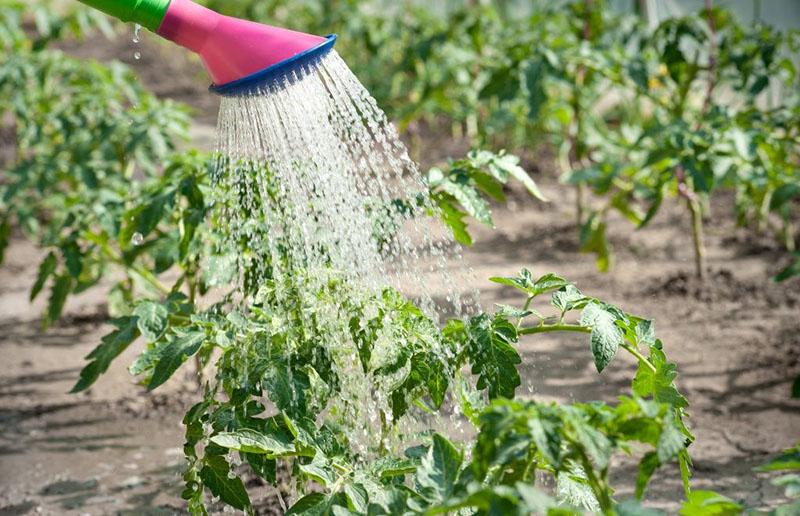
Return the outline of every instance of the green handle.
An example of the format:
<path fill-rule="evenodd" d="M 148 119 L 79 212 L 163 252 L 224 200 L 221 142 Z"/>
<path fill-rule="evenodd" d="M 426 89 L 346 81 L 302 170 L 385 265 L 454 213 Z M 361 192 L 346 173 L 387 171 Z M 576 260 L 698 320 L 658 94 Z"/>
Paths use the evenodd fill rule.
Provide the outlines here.
<path fill-rule="evenodd" d="M 162 21 L 170 4 L 170 0 L 80 0 L 81 2 L 99 10 L 124 22 L 132 22 L 137 23 L 151 31 L 156 32 Z"/>

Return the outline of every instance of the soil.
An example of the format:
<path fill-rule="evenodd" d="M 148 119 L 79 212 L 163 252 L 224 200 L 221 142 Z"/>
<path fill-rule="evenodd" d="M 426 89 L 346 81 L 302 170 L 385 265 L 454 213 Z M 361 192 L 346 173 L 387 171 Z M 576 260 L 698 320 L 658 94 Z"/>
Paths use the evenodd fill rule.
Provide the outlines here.
<path fill-rule="evenodd" d="M 547 205 L 515 193 L 507 206 L 495 208 L 496 229 L 474 226 L 476 244 L 465 252 L 465 266 L 475 269 L 485 307 L 518 301 L 512 290 L 484 280 L 492 275 L 514 275 L 522 266 L 540 274 L 551 270 L 577 283 L 583 291 L 653 319 L 669 357 L 679 365 L 679 385 L 691 402 L 691 426 L 698 439 L 691 449 L 695 463 L 695 488 L 711 488 L 754 507 L 769 508 L 782 501 L 782 491 L 770 484 L 770 476 L 753 473 L 752 468 L 800 439 L 800 401 L 789 399 L 790 382 L 800 371 L 800 278 L 778 285 L 768 279 L 786 260 L 777 247 L 732 224 L 730 198 L 715 197 L 707 227 L 709 279 L 701 283 L 693 278 L 688 216 L 680 206 L 668 204 L 647 228 L 634 232 L 626 221 L 612 218 L 608 232 L 616 250 L 616 267 L 608 274 L 597 273 L 591 256 L 579 253 L 572 211 L 572 190 L 561 186 L 544 165 L 536 177 L 552 202 Z M 101 286 L 68 300 L 65 320 L 44 332 L 40 330 L 43 296 L 29 304 L 28 293 L 43 253 L 17 235 L 13 239 L 0 272 L 0 467 L 0 515 L 40 514 L 172 514 L 184 511 L 179 495 L 182 485 L 182 414 L 195 397 L 192 371 L 181 374 L 148 396 L 125 370 L 138 351 L 136 344 L 123 354 L 87 393 L 68 395 L 86 356 L 109 328 L 104 322 L 106 290 Z M 565 401 L 612 400 L 626 389 L 635 364 L 622 355 L 601 375 L 596 374 L 585 339 L 575 335 L 547 335 L 523 341 L 523 394 L 537 399 Z M 199 63 L 146 37 L 141 45 L 142 60 L 133 59 L 134 46 L 128 37 L 112 43 L 66 45 L 67 52 L 104 59 L 115 57 L 130 62 L 147 86 L 162 95 L 190 102 L 200 111 L 193 144 L 207 147 L 213 133 L 216 99 L 206 93 Z M 647 504 L 674 512 L 682 495 L 676 468 L 667 468 L 647 493 Z M 252 484 L 265 514 L 281 513 L 274 490 Z M 621 460 L 616 485 L 632 487 L 636 464 Z M 458 142 L 443 143 L 426 137 L 426 155 L 440 157 L 440 148 L 460 149 Z M 622 488 L 618 498 L 631 496 L 630 488 Z"/>

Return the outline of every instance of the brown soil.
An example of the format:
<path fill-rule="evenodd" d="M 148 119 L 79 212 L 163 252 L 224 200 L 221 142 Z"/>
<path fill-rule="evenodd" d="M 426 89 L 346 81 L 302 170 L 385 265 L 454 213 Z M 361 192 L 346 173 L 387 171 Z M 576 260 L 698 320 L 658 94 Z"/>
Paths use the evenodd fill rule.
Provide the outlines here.
<path fill-rule="evenodd" d="M 577 232 L 572 221 L 572 192 L 549 177 L 538 177 L 552 202 L 546 205 L 514 195 L 510 205 L 495 211 L 496 230 L 475 227 L 476 245 L 465 253 L 466 264 L 476 271 L 485 307 L 518 301 L 513 291 L 482 279 L 494 275 L 512 275 L 525 266 L 537 273 L 553 271 L 575 281 L 582 290 L 654 319 L 669 356 L 679 365 L 679 383 L 691 402 L 691 426 L 698 439 L 693 448 L 696 488 L 712 488 L 752 506 L 769 507 L 781 501 L 782 492 L 770 484 L 769 477 L 753 473 L 751 469 L 771 455 L 800 441 L 800 402 L 789 398 L 790 381 L 800 372 L 800 279 L 777 285 L 768 280 L 785 259 L 775 246 L 731 224 L 729 199 L 716 199 L 707 228 L 709 280 L 701 284 L 690 275 L 692 260 L 686 213 L 676 205 L 667 205 L 649 227 L 634 233 L 624 220 L 612 219 L 609 234 L 616 247 L 616 267 L 608 274 L 597 273 L 591 256 L 577 253 Z M 101 286 L 68 301 L 65 321 L 43 333 L 38 327 L 45 299 L 27 302 L 41 252 L 18 237 L 13 240 L 0 273 L 0 426 L 0 514 L 172 514 L 181 511 L 182 413 L 194 398 L 191 370 L 162 386 L 158 395 L 145 395 L 125 370 L 139 349 L 134 344 L 91 389 L 82 395 L 67 395 L 87 354 L 109 328 L 103 322 L 105 291 Z M 611 400 L 625 392 L 635 364 L 622 356 L 601 375 L 596 374 L 584 338 L 546 335 L 522 342 L 524 391 L 540 400 Z M 68 51 L 103 58 L 116 57 L 133 63 L 147 85 L 159 93 L 192 102 L 200 111 L 199 145 L 207 146 L 217 100 L 205 93 L 199 64 L 145 38 L 141 62 L 133 60 L 133 43 L 125 38 L 112 44 L 70 46 Z M 677 472 L 670 467 L 647 493 L 648 503 L 674 511 L 681 495 Z M 266 513 L 280 513 L 273 489 L 252 485 Z M 619 486 L 633 486 L 634 465 L 620 460 Z M 619 498 L 630 496 L 630 488 L 621 488 Z M 161 70 L 166 55 L 169 69 Z"/>

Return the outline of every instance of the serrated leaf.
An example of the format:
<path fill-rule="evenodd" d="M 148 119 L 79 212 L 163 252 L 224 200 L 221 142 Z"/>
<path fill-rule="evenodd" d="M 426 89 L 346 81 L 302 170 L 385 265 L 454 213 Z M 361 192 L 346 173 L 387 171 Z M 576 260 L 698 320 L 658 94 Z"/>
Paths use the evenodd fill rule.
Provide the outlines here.
<path fill-rule="evenodd" d="M 551 304 L 563 312 L 566 312 L 581 307 L 588 299 L 582 294 L 578 288 L 571 284 L 569 284 L 561 288 L 552 295 Z"/>
<path fill-rule="evenodd" d="M 72 277 L 77 279 L 80 275 L 83 267 L 83 257 L 79 246 L 74 242 L 70 242 L 63 247 L 62 248 L 62 253 L 67 270 Z"/>
<path fill-rule="evenodd" d="M 513 398 L 516 387 L 520 385 L 521 381 L 516 366 L 522 361 L 520 356 L 512 344 L 517 338 L 515 327 L 509 322 L 501 318 L 491 319 L 484 313 L 470 320 L 468 350 L 472 373 L 478 375 L 477 389 L 487 389 L 490 399 L 500 397 Z"/>
<path fill-rule="evenodd" d="M 449 440 L 436 432 L 433 436 L 432 444 L 427 453 L 422 459 L 416 475 L 416 480 L 420 487 L 421 494 L 428 500 L 434 502 L 440 502 L 448 499 L 454 491 L 463 460 L 463 454 Z"/>
<path fill-rule="evenodd" d="M 209 489 L 213 495 L 218 497 L 227 504 L 239 510 L 244 510 L 250 507 L 251 503 L 246 490 L 240 478 L 237 477 L 229 478 L 230 467 L 224 457 L 217 455 L 207 455 L 204 459 L 204 464 L 199 474 L 205 487 Z"/>
<path fill-rule="evenodd" d="M 298 467 L 300 471 L 317 482 L 324 487 L 328 487 L 334 484 L 337 480 L 338 476 L 332 465 L 330 460 L 323 456 L 321 452 L 317 452 L 314 457 L 311 463 L 307 464 L 299 464 Z"/>
<path fill-rule="evenodd" d="M 551 465 L 558 469 L 561 465 L 562 445 L 560 430 L 563 424 L 557 414 L 548 408 L 544 407 L 539 409 L 537 416 L 528 420 L 528 426 L 531 436 L 539 451 Z"/>
<path fill-rule="evenodd" d="M 118 318 L 109 322 L 118 328 L 102 338 L 102 343 L 93 350 L 86 358 L 90 363 L 81 370 L 80 378 L 70 392 L 75 393 L 84 390 L 93 384 L 101 374 L 105 372 L 112 361 L 128 347 L 139 335 L 136 316 Z"/>
<path fill-rule="evenodd" d="M 68 275 L 58 275 L 52 286 L 45 317 L 43 321 L 43 326 L 47 327 L 54 323 L 60 318 L 67 298 L 72 288 L 73 279 Z"/>
<path fill-rule="evenodd" d="M 588 457 L 594 462 L 598 469 L 605 469 L 608 465 L 611 457 L 612 449 L 612 445 L 608 438 L 599 430 L 583 420 L 581 415 L 572 413 L 570 418 L 576 439 L 584 449 Z"/>
<path fill-rule="evenodd" d="M 591 328 L 591 349 L 598 372 L 602 372 L 616 355 L 619 345 L 623 343 L 623 332 L 615 323 L 617 317 L 608 309 L 608 305 L 592 302 L 584 307 L 580 319 L 580 324 Z"/>
<path fill-rule="evenodd" d="M 381 457 L 374 462 L 370 469 L 376 475 L 380 478 L 383 479 L 404 475 L 415 472 L 417 468 L 417 463 L 410 459 L 403 459 L 392 457 Z"/>
<path fill-rule="evenodd" d="M 472 238 L 468 231 L 468 225 L 464 220 L 467 214 L 458 209 L 450 199 L 438 195 L 436 199 L 439 210 L 439 215 L 441 219 L 451 230 L 456 241 L 461 244 L 467 246 L 471 246 L 473 242 Z"/>
<path fill-rule="evenodd" d="M 655 372 L 645 364 L 640 362 L 632 384 L 632 390 L 636 395 L 646 398 L 651 397 L 657 402 L 669 404 L 678 408 L 684 408 L 688 406 L 688 400 L 675 388 L 674 381 L 677 376 L 677 366 L 673 363 L 668 362 L 662 350 L 652 346 L 649 359 L 656 368 Z"/>
<path fill-rule="evenodd" d="M 548 199 L 544 196 L 535 182 L 525 170 L 519 166 L 519 157 L 509 154 L 501 154 L 496 156 L 492 163 L 495 166 L 501 169 L 504 173 L 520 182 L 533 197 L 543 202 L 548 202 Z"/>
<path fill-rule="evenodd" d="M 167 381 L 181 365 L 185 362 L 187 358 L 195 354 L 206 339 L 206 334 L 202 331 L 192 331 L 186 334 L 178 336 L 163 348 L 160 353 L 151 378 L 148 384 L 148 390 L 153 390 Z"/>
<path fill-rule="evenodd" d="M 298 500 L 293 506 L 289 508 L 286 514 L 288 516 L 292 515 L 315 516 L 327 516 L 334 514 L 333 507 L 341 507 L 346 504 L 343 493 L 338 493 L 335 495 L 329 496 L 322 493 L 311 493 Z"/>
<path fill-rule="evenodd" d="M 366 489 L 360 484 L 347 483 L 344 488 L 344 492 L 348 500 L 349 508 L 354 511 L 355 514 L 363 514 L 367 512 L 368 500 L 368 495 Z"/>
<path fill-rule="evenodd" d="M 556 481 L 556 495 L 558 500 L 573 506 L 582 508 L 593 513 L 600 513 L 600 506 L 594 493 L 587 483 L 585 473 L 581 467 L 572 465 L 569 472 L 564 471 L 557 474 Z"/>
<path fill-rule="evenodd" d="M 656 343 L 655 331 L 653 322 L 649 320 L 641 320 L 636 324 L 635 331 L 635 336 L 637 345 L 644 346 L 642 345 L 650 346 Z"/>
<path fill-rule="evenodd" d="M 45 283 L 50 276 L 54 274 L 57 264 L 57 259 L 52 250 L 40 264 L 38 270 L 37 277 L 31 290 L 29 298 L 32 302 L 36 298 L 43 288 Z"/>
<path fill-rule="evenodd" d="M 223 432 L 211 437 L 211 441 L 220 446 L 251 454 L 263 454 L 272 458 L 294 453 L 295 451 L 291 436 L 278 430 L 271 432 L 268 431 L 264 432 L 246 428 L 242 428 L 234 432 Z"/>
<path fill-rule="evenodd" d="M 484 224 L 493 227 L 493 222 L 489 205 L 480 195 L 476 189 L 470 185 L 457 183 L 450 181 L 446 181 L 441 184 L 440 188 L 455 199 L 467 214 Z"/>
<path fill-rule="evenodd" d="M 657 444 L 656 451 L 659 462 L 665 464 L 678 455 L 681 451 L 685 449 L 685 440 L 686 438 L 681 430 L 677 425 L 675 420 L 675 416 L 671 414 L 665 418 L 663 428 Z"/>
<path fill-rule="evenodd" d="M 150 342 L 155 342 L 163 335 L 167 327 L 169 314 L 167 309 L 163 304 L 151 301 L 142 301 L 136 307 L 133 313 L 137 318 L 138 327 L 142 335 Z"/>

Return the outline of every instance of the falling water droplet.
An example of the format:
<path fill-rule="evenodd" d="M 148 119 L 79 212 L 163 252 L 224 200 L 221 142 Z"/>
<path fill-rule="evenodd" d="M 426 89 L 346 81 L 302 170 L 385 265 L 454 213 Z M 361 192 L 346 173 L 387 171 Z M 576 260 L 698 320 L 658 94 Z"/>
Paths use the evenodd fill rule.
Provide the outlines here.
<path fill-rule="evenodd" d="M 141 29 L 142 29 L 141 25 L 135 23 L 134 28 L 134 32 L 132 40 L 133 42 L 138 44 L 141 40 Z"/>
<path fill-rule="evenodd" d="M 141 53 L 139 51 L 135 51 L 134 54 L 134 59 L 136 60 L 140 60 L 141 58 Z"/>
<path fill-rule="evenodd" d="M 132 245 L 137 246 L 141 245 L 144 241 L 144 238 L 142 234 L 138 232 L 136 232 L 131 236 L 131 241 Z"/>

